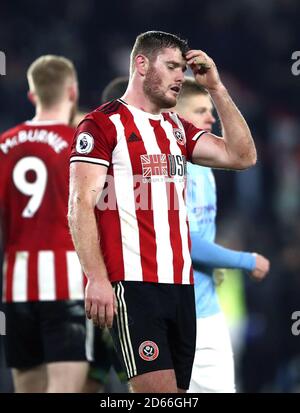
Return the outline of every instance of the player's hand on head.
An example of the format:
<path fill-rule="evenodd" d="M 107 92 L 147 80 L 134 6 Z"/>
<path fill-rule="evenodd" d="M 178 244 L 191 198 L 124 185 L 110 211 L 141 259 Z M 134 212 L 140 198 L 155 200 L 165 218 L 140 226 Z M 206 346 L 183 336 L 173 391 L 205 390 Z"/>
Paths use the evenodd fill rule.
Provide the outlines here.
<path fill-rule="evenodd" d="M 111 284 L 107 278 L 100 280 L 96 279 L 92 280 L 88 280 L 85 291 L 85 307 L 86 315 L 88 319 L 92 319 L 94 325 L 98 326 L 102 328 L 106 327 L 111 328 L 113 324 L 113 318 L 116 313 L 116 302 L 114 292 Z"/>
<path fill-rule="evenodd" d="M 255 267 L 250 274 L 255 280 L 260 281 L 265 278 L 268 273 L 270 269 L 270 261 L 266 258 L 263 256 L 259 254 L 255 254 L 255 256 L 256 262 Z"/>
<path fill-rule="evenodd" d="M 193 72 L 196 82 L 209 90 L 218 89 L 222 84 L 219 75 L 218 71 L 214 62 L 206 53 L 200 50 L 189 50 L 185 56 L 187 63 L 190 67 Z"/>

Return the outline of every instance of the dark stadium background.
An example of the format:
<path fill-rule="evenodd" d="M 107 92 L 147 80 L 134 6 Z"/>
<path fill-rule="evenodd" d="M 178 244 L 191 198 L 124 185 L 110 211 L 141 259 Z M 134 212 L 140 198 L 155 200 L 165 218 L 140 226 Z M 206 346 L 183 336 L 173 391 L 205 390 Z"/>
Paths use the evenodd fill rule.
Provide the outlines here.
<path fill-rule="evenodd" d="M 239 173 L 216 171 L 219 205 L 218 224 L 218 238 L 225 246 L 260 252 L 271 259 L 271 273 L 262 284 L 256 284 L 244 274 L 242 297 L 247 312 L 241 321 L 240 338 L 241 346 L 237 364 L 238 389 L 245 392 L 291 392 L 300 390 L 300 336 L 292 336 L 292 312 L 300 310 L 300 127 L 299 111 L 300 77 L 292 74 L 292 53 L 300 49 L 300 2 L 296 0 L 228 0 L 224 1 L 180 0 L 126 0 L 98 1 L 94 0 L 12 1 L 0 3 L 0 50 L 6 53 L 6 76 L 0 76 L 0 132 L 33 116 L 33 109 L 27 99 L 26 68 L 39 55 L 52 53 L 63 55 L 73 60 L 78 71 L 80 90 L 80 108 L 88 110 L 100 105 L 101 92 L 106 83 L 118 75 L 127 75 L 129 52 L 137 34 L 149 30 L 162 30 L 178 34 L 188 39 L 191 48 L 201 48 L 214 58 L 225 84 L 248 121 L 258 148 L 258 164 L 249 171 Z M 0 391 L 9 391 L 10 386 L 4 366 L 0 363 Z"/>

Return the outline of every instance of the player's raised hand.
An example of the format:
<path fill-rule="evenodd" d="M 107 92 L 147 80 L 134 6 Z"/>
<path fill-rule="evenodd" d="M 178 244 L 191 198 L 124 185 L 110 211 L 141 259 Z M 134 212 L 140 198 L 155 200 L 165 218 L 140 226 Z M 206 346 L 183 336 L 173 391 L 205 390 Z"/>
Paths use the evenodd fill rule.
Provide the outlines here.
<path fill-rule="evenodd" d="M 195 77 L 196 82 L 209 90 L 214 90 L 219 88 L 222 84 L 219 75 L 218 71 L 214 62 L 206 53 L 200 50 L 189 50 L 185 56 L 187 63 L 191 68 Z"/>
<path fill-rule="evenodd" d="M 255 280 L 260 281 L 265 278 L 265 277 L 269 271 L 270 267 L 270 263 L 268 259 L 263 256 L 259 254 L 255 254 L 256 262 L 255 268 L 254 268 L 250 274 Z"/>

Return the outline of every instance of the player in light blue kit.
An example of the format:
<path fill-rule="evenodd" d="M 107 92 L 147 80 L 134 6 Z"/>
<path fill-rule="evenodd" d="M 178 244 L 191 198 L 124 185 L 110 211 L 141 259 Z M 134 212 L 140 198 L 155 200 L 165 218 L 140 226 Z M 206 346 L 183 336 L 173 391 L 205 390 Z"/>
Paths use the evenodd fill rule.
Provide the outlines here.
<path fill-rule="evenodd" d="M 192 243 L 192 256 L 194 272 L 197 319 L 197 343 L 192 375 L 189 392 L 235 392 L 234 367 L 232 348 L 227 325 L 218 302 L 213 275 L 214 268 L 239 268 L 247 271 L 257 280 L 263 279 L 269 270 L 269 261 L 260 254 L 234 251 L 220 246 L 215 243 L 216 224 L 216 191 L 214 175 L 210 168 L 194 165 L 188 162 L 187 199 L 189 221 Z M 197 127 L 210 131 L 215 121 L 213 114 L 213 106 L 210 96 L 206 90 L 200 86 L 191 78 L 186 78 L 182 87 L 181 93 L 175 110 L 185 119 L 191 122 Z"/>

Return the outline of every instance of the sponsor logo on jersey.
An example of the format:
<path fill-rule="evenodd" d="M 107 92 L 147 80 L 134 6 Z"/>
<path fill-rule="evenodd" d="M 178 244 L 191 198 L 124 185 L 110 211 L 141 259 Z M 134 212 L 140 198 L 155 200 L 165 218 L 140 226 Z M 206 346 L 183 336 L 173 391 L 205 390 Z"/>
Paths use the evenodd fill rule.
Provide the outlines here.
<path fill-rule="evenodd" d="M 78 135 L 76 145 L 76 152 L 82 154 L 86 154 L 91 152 L 94 146 L 94 139 L 92 135 L 86 132 L 83 132 Z"/>
<path fill-rule="evenodd" d="M 173 133 L 176 140 L 178 144 L 183 145 L 185 145 L 186 142 L 185 137 L 183 131 L 177 128 L 175 128 L 174 130 L 173 128 Z"/>
<path fill-rule="evenodd" d="M 144 183 L 149 182 L 174 182 L 174 179 L 178 180 L 178 183 L 182 181 L 186 175 L 186 159 L 184 155 L 161 154 L 145 155 L 140 155 L 142 170 L 142 178 Z"/>
<path fill-rule="evenodd" d="M 158 175 L 163 176 L 167 176 L 168 174 L 167 162 L 166 155 L 164 154 L 158 154 L 156 155 L 141 155 L 141 160 L 143 175 L 143 177 L 149 177 Z"/>
<path fill-rule="evenodd" d="M 144 341 L 139 347 L 139 354 L 142 359 L 146 361 L 153 361 L 158 358 L 159 353 L 159 349 L 156 343 L 152 341 Z"/>

